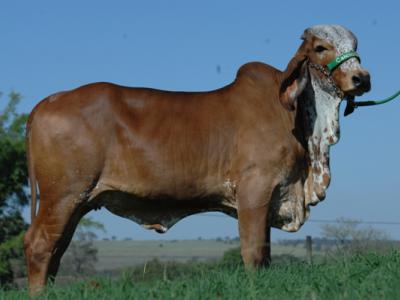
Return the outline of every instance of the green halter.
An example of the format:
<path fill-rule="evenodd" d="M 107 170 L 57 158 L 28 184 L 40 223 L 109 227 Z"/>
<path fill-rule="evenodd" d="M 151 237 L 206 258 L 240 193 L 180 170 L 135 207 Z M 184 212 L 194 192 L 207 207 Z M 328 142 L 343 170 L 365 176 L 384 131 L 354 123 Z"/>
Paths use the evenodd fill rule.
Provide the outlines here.
<path fill-rule="evenodd" d="M 361 61 L 359 55 L 354 51 L 350 51 L 340 55 L 326 65 L 327 69 L 331 72 L 337 67 L 344 62 L 354 57 L 358 59 L 359 63 Z"/>

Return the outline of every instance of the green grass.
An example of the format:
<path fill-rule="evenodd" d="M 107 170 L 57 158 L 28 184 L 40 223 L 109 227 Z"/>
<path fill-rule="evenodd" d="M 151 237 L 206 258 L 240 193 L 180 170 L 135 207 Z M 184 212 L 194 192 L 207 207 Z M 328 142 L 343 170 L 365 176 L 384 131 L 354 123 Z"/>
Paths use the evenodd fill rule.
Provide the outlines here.
<path fill-rule="evenodd" d="M 307 265 L 303 263 L 287 264 L 278 264 L 267 270 L 262 270 L 254 272 L 244 272 L 242 268 L 238 267 L 233 268 L 216 264 L 194 264 L 191 270 L 171 275 L 168 268 L 173 268 L 172 265 L 163 268 L 159 262 L 159 276 L 148 278 L 142 274 L 126 273 L 118 279 L 96 278 L 76 283 L 64 288 L 52 286 L 38 299 L 185 299 L 334 299 L 400 299 L 400 251 L 394 251 L 386 255 L 371 254 L 356 255 L 350 258 L 340 258 L 323 264 Z M 27 299 L 27 294 L 25 290 L 12 290 L 0 292 L 0 299 Z"/>

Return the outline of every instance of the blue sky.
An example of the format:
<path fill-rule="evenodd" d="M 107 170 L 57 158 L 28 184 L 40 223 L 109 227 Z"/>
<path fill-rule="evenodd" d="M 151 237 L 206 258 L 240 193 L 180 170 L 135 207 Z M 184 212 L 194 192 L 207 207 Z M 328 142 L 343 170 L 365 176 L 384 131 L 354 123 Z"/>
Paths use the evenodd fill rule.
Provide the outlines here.
<path fill-rule="evenodd" d="M 340 24 L 352 30 L 359 39 L 359 51 L 363 66 L 371 72 L 373 90 L 359 99 L 381 99 L 400 89 L 399 69 L 400 39 L 399 1 L 332 1 L 218 1 L 214 0 L 192 1 L 98 1 L 24 1 L 15 0 L 0 2 L 0 91 L 6 94 L 12 90 L 18 91 L 24 96 L 19 111 L 29 112 L 37 102 L 48 95 L 61 90 L 71 89 L 90 82 L 108 81 L 124 85 L 153 87 L 162 89 L 195 91 L 214 89 L 230 83 L 240 65 L 250 61 L 263 61 L 283 70 L 300 43 L 299 38 L 305 28 L 317 24 Z M 325 201 L 312 209 L 310 219 L 332 219 L 343 217 L 374 221 L 400 221 L 400 152 L 399 125 L 400 101 L 373 108 L 361 108 L 348 118 L 341 118 L 341 141 L 331 149 L 332 182 Z M 237 236 L 237 221 L 228 217 L 194 216 L 179 222 L 165 236 L 146 231 L 132 222 L 112 215 L 104 210 L 92 213 L 92 217 L 107 224 L 107 236 L 130 237 L 136 239 L 164 239 L 228 236 Z M 273 238 L 303 238 L 306 234 L 319 235 L 321 224 L 308 222 L 299 232 L 290 234 L 275 230 Z M 393 238 L 400 239 L 400 226 L 375 226 L 389 232 Z M 5 104 L 6 96 L 0 99 L 0 109 Z"/>

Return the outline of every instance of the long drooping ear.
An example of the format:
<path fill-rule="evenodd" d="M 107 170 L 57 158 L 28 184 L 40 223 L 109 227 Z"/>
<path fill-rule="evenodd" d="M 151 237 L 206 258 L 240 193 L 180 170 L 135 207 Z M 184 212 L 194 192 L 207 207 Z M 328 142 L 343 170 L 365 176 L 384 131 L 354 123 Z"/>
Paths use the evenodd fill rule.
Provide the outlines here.
<path fill-rule="evenodd" d="M 289 62 L 288 66 L 283 75 L 283 79 L 281 82 L 279 97 L 281 103 L 284 107 L 290 111 L 293 111 L 295 108 L 295 103 L 297 98 L 303 91 L 307 84 L 309 76 L 308 71 L 307 64 L 308 60 L 307 56 L 297 53 L 295 57 Z"/>

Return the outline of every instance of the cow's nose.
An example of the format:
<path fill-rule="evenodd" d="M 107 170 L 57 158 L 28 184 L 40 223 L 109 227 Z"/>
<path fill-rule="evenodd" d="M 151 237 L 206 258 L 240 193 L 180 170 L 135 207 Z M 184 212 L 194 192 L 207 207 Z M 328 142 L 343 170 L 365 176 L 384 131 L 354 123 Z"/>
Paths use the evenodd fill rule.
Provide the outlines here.
<path fill-rule="evenodd" d="M 371 89 L 370 76 L 369 74 L 357 74 L 359 75 L 354 75 L 352 78 L 353 83 L 356 88 L 364 91 L 367 92 Z"/>

